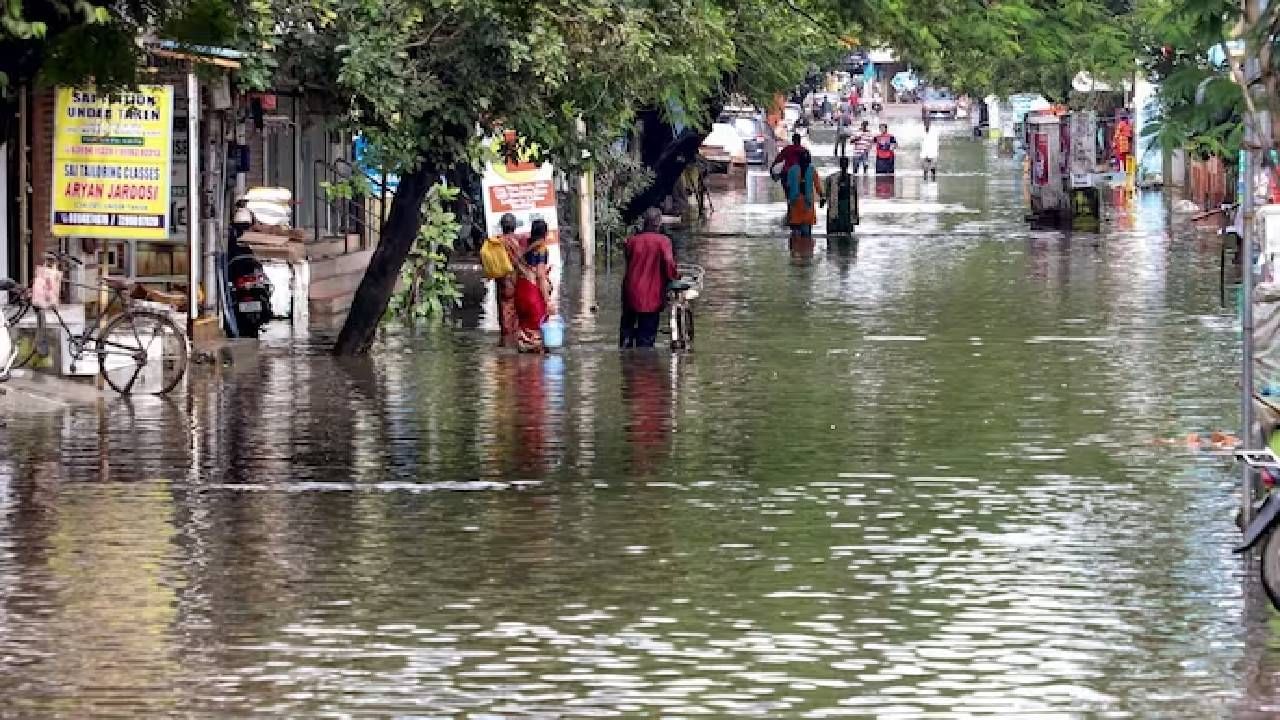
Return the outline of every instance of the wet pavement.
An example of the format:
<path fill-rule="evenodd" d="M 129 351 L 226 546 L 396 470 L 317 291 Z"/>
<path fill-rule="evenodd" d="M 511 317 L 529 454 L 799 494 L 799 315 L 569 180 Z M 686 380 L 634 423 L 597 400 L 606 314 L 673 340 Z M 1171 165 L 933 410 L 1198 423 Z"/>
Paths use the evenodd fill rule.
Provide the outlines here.
<path fill-rule="evenodd" d="M 868 180 L 859 242 L 792 253 L 778 224 L 783 205 L 766 177 L 752 176 L 750 189 L 721 195 L 706 233 L 679 237 L 679 255 L 708 269 L 693 355 L 616 351 L 618 268 L 601 267 L 593 284 L 566 275 L 562 301 L 571 347 L 545 358 L 495 351 L 490 319 L 470 309 L 451 326 L 392 332 L 371 359 L 338 362 L 323 353 L 324 337 L 268 339 L 256 360 L 197 371 L 189 393 L 169 401 L 142 399 L 10 417 L 0 439 L 0 717 L 663 717 L 1262 716 L 1278 711 L 1276 622 L 1232 553 L 1235 476 L 1223 458 L 1156 441 L 1236 425 L 1236 331 L 1218 299 L 1218 245 L 1170 227 L 1158 194 L 1112 214 L 1100 236 L 1028 231 L 1014 162 L 960 136 L 946 138 L 938 183 L 922 184 L 905 124 L 900 175 L 890 183 Z"/>

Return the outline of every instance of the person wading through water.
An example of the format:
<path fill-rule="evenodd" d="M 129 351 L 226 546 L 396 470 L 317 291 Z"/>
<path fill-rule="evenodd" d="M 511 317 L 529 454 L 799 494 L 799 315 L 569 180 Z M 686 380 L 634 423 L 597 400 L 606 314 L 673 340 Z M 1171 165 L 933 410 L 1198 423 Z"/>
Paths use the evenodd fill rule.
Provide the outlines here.
<path fill-rule="evenodd" d="M 881 123 L 880 128 L 880 133 L 875 137 L 874 142 L 876 161 L 876 175 L 892 175 L 895 171 L 897 140 L 888 130 L 888 125 Z"/>
<path fill-rule="evenodd" d="M 853 138 L 853 173 L 861 172 L 866 173 L 870 171 L 870 160 L 871 152 L 876 139 L 870 129 L 869 121 L 863 121 L 858 131 Z"/>
<path fill-rule="evenodd" d="M 666 297 L 666 289 L 669 282 L 679 277 L 670 239 L 661 232 L 662 214 L 658 208 L 650 208 L 643 214 L 643 231 L 627 239 L 624 244 L 626 267 L 623 283 L 622 312 L 618 344 L 623 348 L 654 348 Z"/>
<path fill-rule="evenodd" d="M 938 129 L 926 118 L 924 125 L 924 134 L 921 147 L 921 155 L 924 180 L 937 180 L 937 164 L 940 147 L 940 139 Z"/>
<path fill-rule="evenodd" d="M 851 237 L 855 226 L 859 223 L 858 194 L 854 177 L 849 172 L 849 159 L 843 156 L 839 161 L 839 171 L 827 177 L 824 182 L 825 188 L 824 198 L 828 204 L 827 225 L 827 234 L 829 239 Z"/>
<path fill-rule="evenodd" d="M 791 229 L 791 240 L 812 238 L 812 227 L 816 222 L 816 200 L 822 199 L 822 190 L 818 182 L 810 153 L 806 150 L 801 154 L 799 162 L 790 169 L 787 176 L 788 224 Z"/>
<path fill-rule="evenodd" d="M 839 113 L 835 149 L 835 155 L 842 158 L 847 156 L 848 152 L 848 144 L 850 139 L 854 133 L 854 120 L 852 110 L 845 109 Z"/>
<path fill-rule="evenodd" d="M 486 276 L 494 281 L 495 285 L 500 332 L 499 347 L 513 343 L 518 330 L 519 323 L 516 308 L 516 285 L 518 277 L 517 268 L 524 250 L 520 241 L 515 235 L 518 223 L 516 217 L 510 213 L 506 213 L 499 220 L 500 236 L 486 240 L 482 247 L 481 256 Z"/>

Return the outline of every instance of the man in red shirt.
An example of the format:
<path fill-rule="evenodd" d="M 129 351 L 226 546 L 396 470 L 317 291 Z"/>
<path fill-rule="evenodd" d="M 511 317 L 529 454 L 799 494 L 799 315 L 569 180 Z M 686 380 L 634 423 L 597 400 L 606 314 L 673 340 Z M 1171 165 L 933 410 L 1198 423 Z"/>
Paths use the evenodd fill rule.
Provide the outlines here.
<path fill-rule="evenodd" d="M 774 167 L 781 165 L 779 179 L 785 183 L 785 179 L 790 168 L 798 163 L 801 155 L 805 150 L 802 144 L 802 139 L 799 133 L 794 133 L 791 138 L 791 144 L 783 148 L 777 155 L 773 164 Z"/>
<path fill-rule="evenodd" d="M 643 231 L 627 239 L 624 244 L 626 270 L 623 282 L 622 315 L 620 327 L 620 347 L 654 348 L 665 300 L 667 284 L 679 276 L 670 239 L 661 233 L 662 215 L 659 209 L 651 208 L 645 211 L 643 218 Z"/>

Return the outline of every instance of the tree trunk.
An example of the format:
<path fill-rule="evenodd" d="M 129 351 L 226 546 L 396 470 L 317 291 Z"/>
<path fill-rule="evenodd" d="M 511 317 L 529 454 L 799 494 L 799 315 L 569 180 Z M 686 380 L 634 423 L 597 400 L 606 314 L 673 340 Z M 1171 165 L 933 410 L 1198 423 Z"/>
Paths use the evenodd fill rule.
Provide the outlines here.
<path fill-rule="evenodd" d="M 385 223 L 381 230 L 380 239 L 355 295 L 348 315 L 335 344 L 334 353 L 338 355 L 357 355 L 366 353 L 374 341 L 378 327 L 391 299 L 402 267 L 418 236 L 423 220 L 421 207 L 427 193 L 435 183 L 439 173 L 425 164 L 412 171 L 402 174 Z"/>
<path fill-rule="evenodd" d="M 655 110 L 648 110 L 640 113 L 643 126 L 640 142 L 641 160 L 654 174 L 654 181 L 648 189 L 633 198 L 623 214 L 625 219 L 632 220 L 640 216 L 647 208 L 659 206 L 666 197 L 671 194 L 684 170 L 696 160 L 699 149 L 707 133 L 687 126 L 679 133 L 661 117 L 661 113 Z M 715 107 L 712 115 L 718 114 L 720 107 Z"/>

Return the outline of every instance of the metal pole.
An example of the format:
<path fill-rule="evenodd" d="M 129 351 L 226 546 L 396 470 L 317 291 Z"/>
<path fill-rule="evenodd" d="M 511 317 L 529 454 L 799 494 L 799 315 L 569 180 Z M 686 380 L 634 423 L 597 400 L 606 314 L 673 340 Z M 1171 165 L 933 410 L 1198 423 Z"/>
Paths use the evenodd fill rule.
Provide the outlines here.
<path fill-rule="evenodd" d="M 579 179 L 579 237 L 581 245 L 583 266 L 585 270 L 593 269 L 595 265 L 595 252 L 594 183 L 593 172 L 589 170 L 583 170 Z"/>
<path fill-rule="evenodd" d="M 29 284 L 31 280 L 30 268 L 33 264 L 32 260 L 33 248 L 31 247 L 32 235 L 29 231 L 30 225 L 30 204 L 28 170 L 29 149 L 28 144 L 28 123 L 30 122 L 28 100 L 29 88 L 24 84 L 19 90 L 18 155 L 18 185 L 16 189 L 19 199 L 19 222 L 18 226 L 19 264 L 17 276 L 21 283 Z"/>
<path fill-rule="evenodd" d="M 200 109 L 200 91 L 197 77 L 194 72 L 188 72 L 187 80 L 188 176 L 187 180 L 188 212 L 187 223 L 189 272 L 188 285 L 189 290 L 188 307 L 189 320 L 193 323 L 199 316 L 200 311 L 199 298 L 199 281 L 202 262 L 200 237 L 202 226 L 200 173 L 199 168 L 201 159 L 199 135 Z"/>
<path fill-rule="evenodd" d="M 1240 227 L 1242 276 L 1242 358 L 1241 403 L 1242 432 L 1240 436 L 1242 449 L 1250 449 L 1254 446 L 1253 437 L 1254 412 L 1253 401 L 1254 380 L 1253 375 L 1253 291 L 1254 287 L 1252 226 L 1254 205 L 1254 151 L 1246 142 L 1243 152 L 1244 195 L 1241 201 L 1241 223 Z M 1252 519 L 1254 494 L 1252 471 L 1247 463 L 1242 463 L 1242 496 L 1246 523 Z"/>
<path fill-rule="evenodd" d="M 216 253 L 220 249 L 219 232 L 223 215 L 223 191 L 225 181 L 227 152 L 222 140 L 224 131 L 221 120 L 223 116 L 215 110 L 207 119 L 210 123 L 210 132 L 205 134 L 209 139 L 205 147 L 202 177 L 202 199 L 212 206 L 206 209 L 205 217 L 202 221 L 203 231 L 203 272 L 202 277 L 204 292 L 203 310 L 217 317 L 220 303 L 216 279 Z"/>

